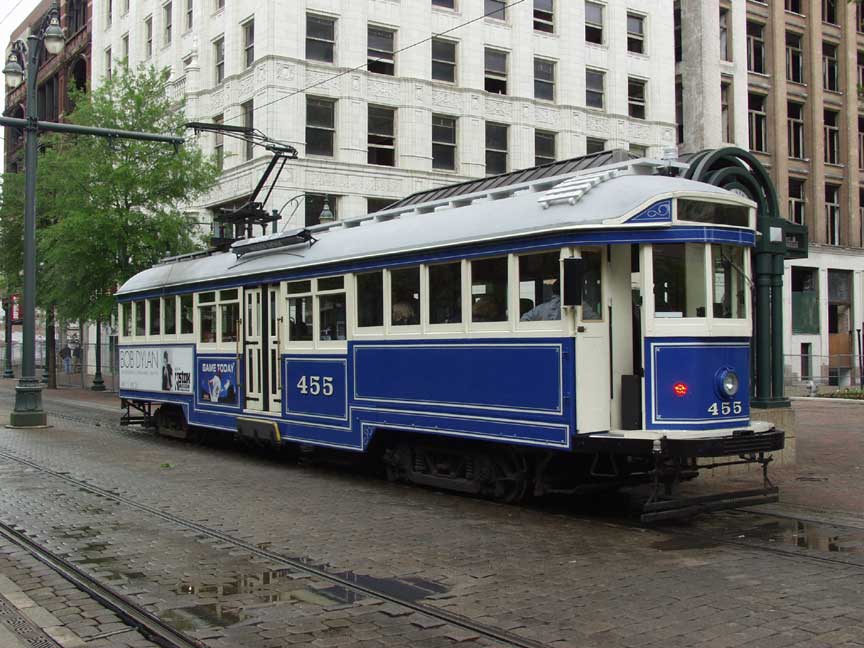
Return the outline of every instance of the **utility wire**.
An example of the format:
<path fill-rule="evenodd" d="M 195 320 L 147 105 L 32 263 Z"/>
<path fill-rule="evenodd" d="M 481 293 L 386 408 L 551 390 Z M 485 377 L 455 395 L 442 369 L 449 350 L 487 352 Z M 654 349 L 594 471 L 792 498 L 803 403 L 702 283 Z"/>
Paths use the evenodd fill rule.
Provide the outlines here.
<path fill-rule="evenodd" d="M 19 0 L 1 20 L 0 18 L 0 25 L 2 25 L 15 11 L 18 7 L 20 7 L 24 0 Z"/>
<path fill-rule="evenodd" d="M 478 17 L 459 24 L 449 29 L 439 33 L 434 33 L 428 37 L 396 50 L 392 53 L 395 55 L 430 41 L 436 37 L 443 36 L 493 15 L 501 13 L 525 1 L 526 0 L 515 0 L 499 8 L 484 14 Z M 288 94 L 258 106 L 253 107 L 252 113 L 278 102 L 306 92 L 306 91 L 367 67 L 370 61 L 341 72 Z M 243 116 L 242 112 L 228 119 L 224 119 L 225 123 Z M 389 61 L 389 59 L 375 58 L 374 62 Z"/>

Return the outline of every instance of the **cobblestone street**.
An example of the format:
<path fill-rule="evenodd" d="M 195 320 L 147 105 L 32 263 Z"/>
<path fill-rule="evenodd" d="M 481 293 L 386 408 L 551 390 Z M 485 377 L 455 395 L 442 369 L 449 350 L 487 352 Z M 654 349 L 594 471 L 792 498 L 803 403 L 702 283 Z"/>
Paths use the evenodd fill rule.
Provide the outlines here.
<path fill-rule="evenodd" d="M 76 392 L 45 394 L 52 428 L 39 431 L 2 430 L 0 437 L 0 519 L 96 576 L 164 620 L 215 648 L 300 645 L 353 646 L 543 645 L 548 646 L 864 646 L 864 524 L 855 481 L 862 450 L 846 451 L 836 480 L 827 472 L 841 455 L 823 456 L 808 449 L 806 435 L 799 435 L 799 460 L 814 462 L 780 472 L 780 489 L 797 511 L 817 504 L 824 524 L 836 509 L 861 529 L 841 528 L 827 545 L 784 541 L 789 526 L 779 518 L 733 513 L 705 517 L 695 524 L 659 530 L 640 528 L 620 512 L 615 516 L 591 515 L 556 504 L 513 507 L 386 482 L 354 470 L 294 463 L 240 449 L 175 441 L 116 424 L 120 415 L 107 397 L 74 403 Z M 68 634 L 62 645 L 153 646 L 136 632 L 124 632 L 119 619 L 14 546 L 0 544 L 1 597 L 26 597 L 51 613 Z M 831 418 L 833 450 L 861 438 L 860 405 L 812 403 L 795 405 L 806 425 Z M 437 612 L 496 630 L 497 639 L 440 618 Z M 12 392 L 5 384 L 0 393 L 0 417 L 8 417 Z M 413 609 L 378 597 L 370 592 L 391 593 L 416 605 Z M 830 508 L 830 488 L 849 492 Z M 367 590 L 350 589 L 338 583 L 347 580 Z M 801 476 L 824 477 L 826 481 L 799 480 Z"/>

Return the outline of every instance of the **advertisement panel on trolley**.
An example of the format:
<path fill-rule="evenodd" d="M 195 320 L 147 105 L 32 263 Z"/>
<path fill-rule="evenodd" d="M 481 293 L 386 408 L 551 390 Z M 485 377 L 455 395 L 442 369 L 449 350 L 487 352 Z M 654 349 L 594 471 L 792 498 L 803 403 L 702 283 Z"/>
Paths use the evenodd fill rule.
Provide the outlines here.
<path fill-rule="evenodd" d="M 143 391 L 178 393 L 191 393 L 194 351 L 192 346 L 131 346 L 120 348 L 119 354 L 120 372 L 120 388 Z"/>

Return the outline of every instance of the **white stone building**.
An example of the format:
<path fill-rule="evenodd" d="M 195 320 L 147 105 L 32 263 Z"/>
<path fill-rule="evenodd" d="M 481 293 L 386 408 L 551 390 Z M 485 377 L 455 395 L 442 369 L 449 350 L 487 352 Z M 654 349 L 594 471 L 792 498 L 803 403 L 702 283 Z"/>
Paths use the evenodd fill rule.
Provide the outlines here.
<path fill-rule="evenodd" d="M 121 58 L 171 67 L 173 93 L 186 99 L 188 119 L 250 125 L 299 149 L 299 160 L 288 163 L 266 209 L 282 209 L 282 225 L 316 221 L 325 197 L 338 218 L 361 215 L 414 191 L 608 148 L 625 148 L 654 155 L 675 144 L 675 125 L 672 3 L 643 0 L 508 0 L 246 0 L 93 0 L 92 79 L 96 85 Z M 219 186 L 199 208 L 204 223 L 209 221 L 208 210 L 249 196 L 271 155 L 259 147 L 249 152 L 242 141 L 202 134 L 205 149 L 223 148 L 224 173 Z M 504 8 L 504 16 L 483 17 L 485 13 Z"/>

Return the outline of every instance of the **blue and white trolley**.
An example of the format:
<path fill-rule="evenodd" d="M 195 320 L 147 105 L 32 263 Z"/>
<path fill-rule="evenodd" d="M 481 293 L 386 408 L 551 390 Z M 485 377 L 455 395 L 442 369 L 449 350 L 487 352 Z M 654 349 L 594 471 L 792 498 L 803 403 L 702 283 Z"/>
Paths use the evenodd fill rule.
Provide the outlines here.
<path fill-rule="evenodd" d="M 133 277 L 119 290 L 120 385 L 128 422 L 151 420 L 166 434 L 183 434 L 189 427 L 218 429 L 270 443 L 336 448 L 381 456 L 391 477 L 513 501 L 528 493 L 581 492 L 642 482 L 668 487 L 694 476 L 702 465 L 770 461 L 769 453 L 783 448 L 784 433 L 750 419 L 751 253 L 755 240 L 755 203 L 721 188 L 657 172 L 660 165 L 637 161 L 531 178 L 531 173 L 509 178 L 509 183 L 480 182 L 403 200 L 394 207 L 364 217 L 235 242 L 228 251 L 174 257 Z M 743 495 L 763 502 L 777 495 L 767 488 Z"/>

